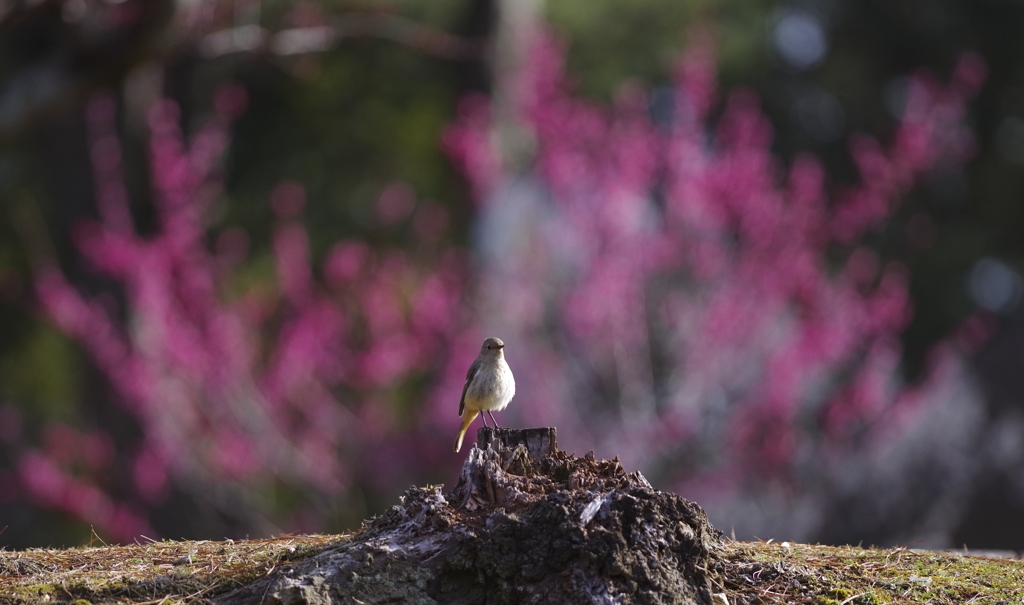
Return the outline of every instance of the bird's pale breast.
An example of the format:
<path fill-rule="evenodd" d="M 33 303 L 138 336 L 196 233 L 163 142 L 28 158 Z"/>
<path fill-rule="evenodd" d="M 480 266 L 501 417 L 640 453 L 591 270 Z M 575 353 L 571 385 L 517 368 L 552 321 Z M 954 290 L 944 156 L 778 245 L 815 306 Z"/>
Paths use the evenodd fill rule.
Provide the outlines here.
<path fill-rule="evenodd" d="M 472 380 L 466 391 L 465 400 L 467 408 L 483 411 L 500 411 L 506 407 L 515 394 L 515 382 L 511 371 L 504 359 L 499 359 L 480 368 Z"/>

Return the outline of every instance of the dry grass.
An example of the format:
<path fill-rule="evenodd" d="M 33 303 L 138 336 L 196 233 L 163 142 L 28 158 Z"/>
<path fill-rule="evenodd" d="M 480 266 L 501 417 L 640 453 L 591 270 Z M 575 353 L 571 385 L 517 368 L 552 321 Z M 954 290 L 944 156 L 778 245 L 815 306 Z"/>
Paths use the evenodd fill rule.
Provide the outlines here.
<path fill-rule="evenodd" d="M 930 603 L 938 605 L 958 603 L 1024 604 L 1024 562 L 1019 561 L 904 549 L 871 549 L 763 543 L 727 542 L 727 555 L 716 570 L 715 591 L 724 594 L 730 605 L 756 603 L 765 604 L 864 605 Z M 124 546 L 91 547 L 61 550 L 37 549 L 13 552 L 0 551 L 0 604 L 79 602 L 84 603 L 204 603 L 252 581 L 278 566 L 314 555 L 353 536 L 305 535 L 246 541 L 167 541 Z"/>
<path fill-rule="evenodd" d="M 936 605 L 973 603 L 990 605 L 999 604 L 1024 604 L 1024 561 L 993 557 L 967 556 L 961 553 L 913 550 L 905 548 L 885 549 L 815 546 L 796 544 L 728 542 L 729 553 L 721 569 L 717 590 L 725 593 L 731 605 L 742 603 L 840 605 L 866 605 L 927 603 Z"/>
<path fill-rule="evenodd" d="M 66 549 L 35 549 L 13 552 L 0 552 L 0 604 L 55 602 L 172 603 L 200 603 L 253 581 L 278 565 L 307 557 L 343 540 L 348 536 L 300 535 L 261 540 L 233 541 L 165 541 L 123 546 L 109 546 Z"/>

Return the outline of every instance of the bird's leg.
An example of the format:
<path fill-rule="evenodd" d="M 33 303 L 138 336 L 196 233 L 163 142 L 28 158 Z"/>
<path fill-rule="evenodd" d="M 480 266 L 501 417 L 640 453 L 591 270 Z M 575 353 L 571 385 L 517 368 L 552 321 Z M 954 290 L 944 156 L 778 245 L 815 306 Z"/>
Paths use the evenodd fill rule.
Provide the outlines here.
<path fill-rule="evenodd" d="M 485 428 L 489 428 L 486 421 L 484 414 L 480 414 L 480 417 L 485 426 Z"/>
<path fill-rule="evenodd" d="M 487 414 L 491 419 L 495 426 L 493 427 L 495 428 L 499 428 L 497 423 L 492 414 L 490 411 L 487 411 Z M 481 417 L 483 416 L 482 414 Z"/>

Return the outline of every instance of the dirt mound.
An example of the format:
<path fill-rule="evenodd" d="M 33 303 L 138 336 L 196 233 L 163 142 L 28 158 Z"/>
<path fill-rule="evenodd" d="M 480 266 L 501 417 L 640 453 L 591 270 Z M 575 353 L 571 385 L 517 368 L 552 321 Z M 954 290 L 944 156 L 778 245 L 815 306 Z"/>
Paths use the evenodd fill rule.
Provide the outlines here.
<path fill-rule="evenodd" d="M 719 532 L 711 527 L 702 508 L 680 497 L 655 490 L 639 472 L 627 473 L 617 460 L 596 460 L 591 453 L 581 458 L 556 450 L 554 429 L 483 429 L 478 434 L 479 446 L 470 450 L 456 489 L 445 495 L 440 486 L 408 489 L 401 503 L 369 523 L 364 531 L 313 558 L 290 567 L 277 569 L 264 580 L 223 598 L 224 603 L 264 602 L 269 603 L 450 603 L 454 604 L 571 603 L 711 603 L 707 572 L 721 546 Z"/>

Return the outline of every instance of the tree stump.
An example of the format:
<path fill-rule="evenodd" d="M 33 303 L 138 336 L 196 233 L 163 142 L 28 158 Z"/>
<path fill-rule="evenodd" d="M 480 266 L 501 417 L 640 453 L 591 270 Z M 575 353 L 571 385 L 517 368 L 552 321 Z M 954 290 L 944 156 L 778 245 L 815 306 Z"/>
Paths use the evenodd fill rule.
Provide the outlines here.
<path fill-rule="evenodd" d="M 557 449 L 555 428 L 515 429 L 479 429 L 478 444 L 469 451 L 455 489 L 445 495 L 440 485 L 408 489 L 398 505 L 371 521 L 362 530 L 308 560 L 275 569 L 269 576 L 220 599 L 222 603 L 316 604 L 366 602 L 481 604 L 665 603 L 711 605 L 708 573 L 722 549 L 720 537 L 700 507 L 674 494 L 656 491 L 639 472 L 627 473 L 618 460 L 597 460 L 591 452 L 580 458 Z"/>
<path fill-rule="evenodd" d="M 545 458 L 554 455 L 557 450 L 556 429 L 552 427 L 525 429 L 495 428 L 486 427 L 477 430 L 478 448 L 483 449 L 513 449 L 520 445 L 525 446 L 530 458 L 539 462 Z"/>

